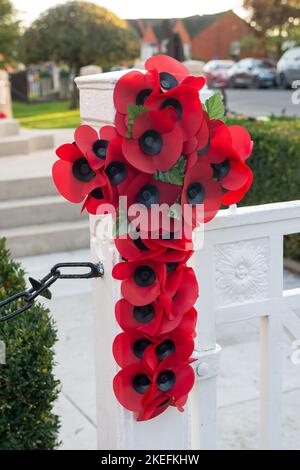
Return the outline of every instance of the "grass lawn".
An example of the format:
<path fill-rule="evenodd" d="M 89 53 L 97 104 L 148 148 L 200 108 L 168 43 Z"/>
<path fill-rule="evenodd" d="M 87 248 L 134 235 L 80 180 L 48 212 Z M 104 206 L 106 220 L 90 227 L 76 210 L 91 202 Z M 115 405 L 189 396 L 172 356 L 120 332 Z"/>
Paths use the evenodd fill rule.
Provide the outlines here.
<path fill-rule="evenodd" d="M 46 103 L 27 104 L 16 102 L 13 103 L 13 110 L 14 116 L 20 123 L 22 127 L 42 129 L 61 128 L 76 128 L 80 123 L 79 110 L 69 110 L 69 101 L 56 101 L 52 102 Z"/>

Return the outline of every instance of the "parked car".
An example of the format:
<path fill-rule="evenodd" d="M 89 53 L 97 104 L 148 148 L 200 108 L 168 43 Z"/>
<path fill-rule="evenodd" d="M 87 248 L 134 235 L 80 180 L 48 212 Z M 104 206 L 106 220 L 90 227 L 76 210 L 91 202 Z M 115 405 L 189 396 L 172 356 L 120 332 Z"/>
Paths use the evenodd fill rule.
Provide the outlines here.
<path fill-rule="evenodd" d="M 273 62 L 267 59 L 259 59 L 247 58 L 241 60 L 233 65 L 233 66 L 229 71 L 229 82 L 230 86 L 235 87 L 259 88 L 264 87 L 268 88 L 274 86 L 276 83 L 276 70 L 275 66 Z"/>
<path fill-rule="evenodd" d="M 279 61 L 277 65 L 277 72 L 276 77 L 277 83 L 279 87 L 284 89 L 290 87 L 295 80 L 300 80 L 300 47 L 296 47 L 288 50 L 283 55 Z"/>
<path fill-rule="evenodd" d="M 229 74 L 228 73 L 234 64 L 234 61 L 230 60 L 211 60 L 205 64 L 204 69 L 205 74 L 208 86 L 211 87 L 223 87 L 227 86 L 229 78 Z"/>

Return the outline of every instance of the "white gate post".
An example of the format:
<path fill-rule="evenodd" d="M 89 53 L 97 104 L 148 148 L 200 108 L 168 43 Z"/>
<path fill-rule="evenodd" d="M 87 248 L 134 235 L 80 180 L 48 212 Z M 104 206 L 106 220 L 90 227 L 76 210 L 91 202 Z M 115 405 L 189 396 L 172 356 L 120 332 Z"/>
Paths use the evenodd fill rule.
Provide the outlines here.
<path fill-rule="evenodd" d="M 104 221 L 103 216 L 90 216 L 91 234 L 91 246 L 93 261 L 103 261 L 105 273 L 103 278 L 93 281 L 96 353 L 98 445 L 99 449 L 120 450 L 141 449 L 145 450 L 156 449 L 168 450 L 173 449 L 183 450 L 191 448 L 190 417 L 189 407 L 187 405 L 184 413 L 179 413 L 174 407 L 170 408 L 160 416 L 150 421 L 144 422 L 136 422 L 132 413 L 125 410 L 117 401 L 113 393 L 112 380 L 118 369 L 112 354 L 112 342 L 119 330 L 114 315 L 114 306 L 120 295 L 118 282 L 112 279 L 111 273 L 113 266 L 119 259 L 113 240 L 109 239 L 104 240 L 99 235 Z M 80 91 L 80 107 L 81 117 L 84 122 L 97 128 L 114 122 L 113 91 L 116 82 L 124 71 L 82 77 L 75 79 Z"/>

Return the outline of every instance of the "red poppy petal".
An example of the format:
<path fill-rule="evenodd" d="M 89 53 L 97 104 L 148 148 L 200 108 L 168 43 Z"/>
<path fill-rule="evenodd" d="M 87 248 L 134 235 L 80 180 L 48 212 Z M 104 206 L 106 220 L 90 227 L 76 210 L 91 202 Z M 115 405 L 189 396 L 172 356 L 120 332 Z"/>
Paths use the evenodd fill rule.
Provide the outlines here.
<path fill-rule="evenodd" d="M 170 168 L 174 166 L 177 161 L 182 153 L 183 142 L 182 138 L 182 134 L 179 128 L 177 127 L 170 132 L 163 135 L 163 146 L 160 152 L 152 157 L 155 167 L 155 169 L 163 172 L 167 172 Z"/>
<path fill-rule="evenodd" d="M 205 77 L 201 76 L 198 76 L 198 77 L 190 75 L 183 80 L 182 85 L 187 85 L 199 91 L 205 86 L 206 82 L 206 81 Z"/>
<path fill-rule="evenodd" d="M 79 158 L 83 157 L 83 155 L 79 148 L 76 145 L 69 143 L 62 145 L 56 149 L 56 153 L 58 157 L 62 160 L 70 162 L 74 162 L 75 161 Z"/>
<path fill-rule="evenodd" d="M 130 278 L 134 270 L 135 265 L 131 263 L 124 262 L 120 262 L 113 267 L 112 274 L 113 278 L 118 280 L 122 280 Z"/>
<path fill-rule="evenodd" d="M 79 149 L 80 149 L 85 155 L 87 151 L 91 150 L 93 143 L 99 139 L 99 136 L 95 129 L 88 125 L 80 125 L 75 131 L 74 138 Z"/>
<path fill-rule="evenodd" d="M 199 289 L 197 280 L 194 272 L 192 268 L 186 268 L 183 273 L 181 282 L 179 287 L 173 300 L 172 309 L 172 315 L 175 317 L 181 313 L 185 313 L 191 309 L 196 302 L 199 295 Z"/>
<path fill-rule="evenodd" d="M 126 137 L 127 135 L 127 116 L 120 113 L 116 112 L 115 117 L 115 125 L 118 132 L 122 137 Z"/>
<path fill-rule="evenodd" d="M 184 331 L 185 331 L 186 334 L 191 334 L 194 338 L 195 334 L 195 330 L 197 322 L 197 312 L 196 310 L 193 306 L 189 311 L 185 313 L 180 324 L 179 323 L 179 328 Z"/>
<path fill-rule="evenodd" d="M 162 54 L 151 57 L 145 63 L 145 67 L 148 71 L 153 69 L 158 71 L 158 73 L 167 72 L 175 76 L 179 82 L 180 82 L 189 76 L 189 71 L 183 64 L 172 58 L 166 55 L 160 55 Z"/>
<path fill-rule="evenodd" d="M 137 140 L 142 134 L 148 130 L 155 130 L 161 133 L 167 133 L 174 129 L 174 122 L 169 113 L 168 110 L 163 110 L 161 111 L 151 111 L 145 112 L 141 114 L 136 118 L 132 127 L 132 137 Z"/>
<path fill-rule="evenodd" d="M 222 201 L 221 199 L 222 204 L 226 205 L 230 205 L 238 203 L 244 196 L 246 193 L 250 188 L 253 182 L 253 174 L 250 168 L 248 166 L 247 169 L 249 175 L 248 180 L 244 187 L 238 190 L 234 191 L 230 191 L 226 193 L 222 196 Z"/>
<path fill-rule="evenodd" d="M 210 143 L 209 148 L 206 154 L 210 158 L 212 163 L 220 163 L 230 156 L 232 152 L 232 140 L 230 132 L 228 126 L 219 120 L 210 120 L 209 123 L 210 139 Z"/>
<path fill-rule="evenodd" d="M 222 185 L 225 189 L 232 190 L 237 190 L 244 186 L 247 183 L 249 176 L 246 166 L 244 162 L 238 159 L 230 158 L 230 170 L 228 174 L 223 178 L 220 181 Z"/>
<path fill-rule="evenodd" d="M 141 364 L 129 366 L 121 370 L 114 378 L 113 382 L 113 386 L 114 392 L 118 401 L 127 409 L 134 412 L 137 412 L 141 410 L 141 405 L 143 394 L 136 392 L 132 385 L 134 377 L 140 374 L 146 374 L 146 371 Z"/>
<path fill-rule="evenodd" d="M 185 155 L 188 155 L 195 151 L 197 147 L 198 143 L 196 136 L 194 136 L 189 139 L 190 140 L 185 141 L 183 145 L 183 149 L 182 153 Z"/>
<path fill-rule="evenodd" d="M 101 128 L 99 131 L 100 139 L 111 141 L 119 137 L 117 131 L 115 127 L 110 125 L 106 125 L 102 127 Z"/>
<path fill-rule="evenodd" d="M 232 145 L 234 149 L 242 160 L 245 160 L 251 155 L 253 147 L 253 142 L 247 130 L 240 126 L 234 125 L 229 127 L 229 131 L 231 135 L 232 139 Z"/>
<path fill-rule="evenodd" d="M 132 304 L 137 306 L 141 306 L 149 304 L 153 302 L 158 296 L 160 292 L 160 283 L 157 281 L 149 287 L 139 287 L 133 280 L 129 279 L 130 280 L 124 280 L 121 285 L 121 291 L 123 296 Z"/>

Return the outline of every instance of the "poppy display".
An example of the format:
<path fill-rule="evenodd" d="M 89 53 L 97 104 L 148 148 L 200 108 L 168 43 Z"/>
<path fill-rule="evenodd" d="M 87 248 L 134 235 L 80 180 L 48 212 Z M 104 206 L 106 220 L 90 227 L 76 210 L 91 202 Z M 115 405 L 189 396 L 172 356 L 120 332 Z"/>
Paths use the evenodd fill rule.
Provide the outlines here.
<path fill-rule="evenodd" d="M 252 152 L 253 143 L 247 131 L 238 125 L 229 126 L 223 121 L 221 101 L 215 96 L 209 98 L 210 103 L 201 104 L 199 93 L 205 84 L 205 78 L 191 76 L 185 65 L 170 57 L 159 54 L 145 61 L 145 71 L 132 70 L 121 74 L 114 87 L 113 102 L 115 110 L 114 125 L 106 125 L 99 129 L 83 124 L 75 132 L 75 142 L 60 146 L 56 152 L 58 159 L 53 166 L 53 179 L 59 192 L 70 202 L 79 203 L 92 215 L 113 213 L 115 229 L 114 240 L 118 256 L 112 271 L 113 278 L 120 282 L 121 297 L 115 304 L 115 319 L 122 331 L 113 340 L 112 351 L 119 370 L 113 380 L 114 393 L 121 406 L 134 413 L 137 421 L 147 421 L 161 415 L 171 406 L 182 412 L 194 383 L 193 354 L 196 334 L 197 314 L 195 307 L 199 294 L 199 286 L 193 269 L 188 264 L 194 252 L 193 239 L 194 229 L 211 221 L 222 205 L 231 205 L 240 201 L 253 184 L 253 174 L 247 161 Z"/>

